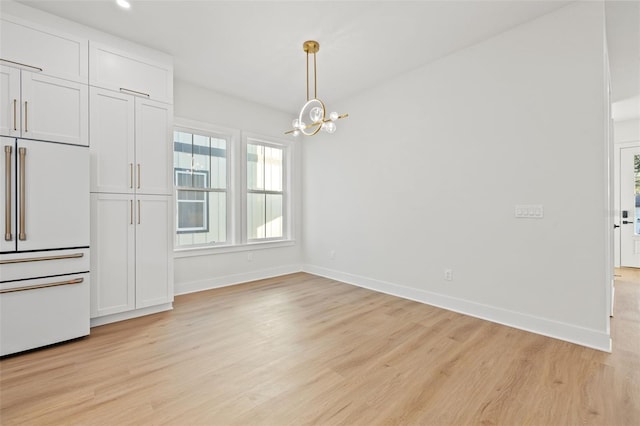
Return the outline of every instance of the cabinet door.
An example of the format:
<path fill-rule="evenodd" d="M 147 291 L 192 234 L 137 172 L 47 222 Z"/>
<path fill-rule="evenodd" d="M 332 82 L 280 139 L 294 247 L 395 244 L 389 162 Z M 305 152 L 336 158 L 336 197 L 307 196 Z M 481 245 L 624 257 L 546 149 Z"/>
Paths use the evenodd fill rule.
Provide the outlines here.
<path fill-rule="evenodd" d="M 135 208 L 132 196 L 125 194 L 91 194 L 91 318 L 133 310 L 135 307 L 135 226 L 134 222 Z"/>
<path fill-rule="evenodd" d="M 107 90 L 90 87 L 90 115 L 91 121 L 90 132 L 91 148 L 91 192 L 100 192 L 134 193 L 135 166 L 134 147 L 134 126 L 135 100 L 133 96 Z"/>
<path fill-rule="evenodd" d="M 0 67 L 0 135 L 7 136 L 20 136 L 20 131 L 21 119 L 20 115 L 21 111 L 20 90 L 20 70 L 8 67 Z"/>
<path fill-rule="evenodd" d="M 136 98 L 136 134 L 135 138 L 136 154 L 136 192 L 143 194 L 156 194 L 171 195 L 172 182 L 170 172 L 172 168 L 170 164 L 172 149 L 171 143 L 172 109 L 170 105 L 164 104 L 146 99 Z"/>
<path fill-rule="evenodd" d="M 87 147 L 18 139 L 17 150 L 13 157 L 18 159 L 16 170 L 18 177 L 17 206 L 18 232 L 19 236 L 17 247 L 19 251 L 42 250 L 89 246 L 89 185 L 87 179 L 89 172 L 89 151 Z M 24 192 L 22 189 L 22 172 L 24 172 Z"/>
<path fill-rule="evenodd" d="M 172 233 L 169 228 L 172 208 L 171 197 L 167 196 L 138 195 L 136 201 L 137 205 L 136 224 L 136 309 L 171 302 L 173 298 L 172 260 L 170 256 L 172 248 Z"/>
<path fill-rule="evenodd" d="M 33 23 L 3 14 L 0 29 L 0 57 L 6 60 L 20 63 L 28 66 L 41 68 L 44 74 L 87 84 L 88 70 L 88 40 L 37 25 Z"/>
<path fill-rule="evenodd" d="M 22 137 L 32 139 L 51 141 L 88 146 L 88 87 L 84 84 L 73 82 L 26 71 L 22 71 Z"/>
<path fill-rule="evenodd" d="M 16 232 L 15 201 L 15 185 L 16 181 L 15 158 L 16 153 L 15 138 L 0 137 L 0 148 L 2 157 L 0 161 L 0 188 L 2 200 L 0 204 L 0 223 L 2 227 L 2 236 L 0 239 L 0 252 L 10 252 L 16 250 L 16 243 L 17 237 Z"/>
<path fill-rule="evenodd" d="M 164 54 L 154 51 L 149 51 L 149 55 L 141 56 L 134 53 L 91 41 L 89 58 L 90 66 L 89 84 L 95 86 L 113 90 L 126 90 L 148 95 L 151 99 L 172 104 L 173 96 L 173 68 L 171 58 Z"/>

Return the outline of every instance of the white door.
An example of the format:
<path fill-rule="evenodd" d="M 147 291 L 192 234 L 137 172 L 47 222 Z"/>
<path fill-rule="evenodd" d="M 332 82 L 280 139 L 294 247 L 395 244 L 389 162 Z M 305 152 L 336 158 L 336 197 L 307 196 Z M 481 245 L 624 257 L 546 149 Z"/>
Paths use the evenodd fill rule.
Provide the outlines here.
<path fill-rule="evenodd" d="M 21 123 L 20 78 L 20 70 L 13 68 L 0 66 L 0 135 L 9 136 L 19 136 Z"/>
<path fill-rule="evenodd" d="M 88 85 L 47 76 L 37 73 L 22 71 L 22 138 L 36 139 L 88 146 Z"/>
<path fill-rule="evenodd" d="M 126 194 L 107 194 L 97 193 L 91 195 L 91 318 L 133 310 L 135 307 L 135 209 L 133 196 Z"/>
<path fill-rule="evenodd" d="M 620 252 L 621 266 L 640 268 L 640 147 L 621 148 L 620 163 L 620 216 L 619 220 L 620 228 Z"/>
<path fill-rule="evenodd" d="M 0 137 L 0 145 L 2 157 L 0 164 L 0 191 L 2 191 L 2 200 L 0 212 L 0 221 L 3 231 L 0 240 L 0 252 L 12 252 L 16 250 L 16 242 L 17 238 L 16 231 L 15 203 L 16 175 L 16 160 L 15 162 L 16 149 L 15 138 Z"/>
<path fill-rule="evenodd" d="M 18 251 L 55 249 L 60 248 L 85 247 L 89 246 L 89 185 L 87 179 L 89 172 L 89 153 L 87 147 L 18 139 L 17 146 L 17 197 Z"/>
<path fill-rule="evenodd" d="M 170 105 L 141 98 L 136 98 L 136 134 L 135 138 L 136 150 L 136 192 L 146 194 L 157 194 L 170 195 L 172 184 L 171 168 L 167 167 L 172 150 L 171 139 L 172 110 Z"/>
<path fill-rule="evenodd" d="M 169 260 L 169 253 L 172 248 L 172 234 L 169 230 L 169 224 L 172 208 L 172 197 L 168 196 L 146 195 L 136 195 L 136 205 L 136 309 L 171 302 L 173 298 L 173 292 L 171 274 L 171 266 Z"/>
<path fill-rule="evenodd" d="M 134 117 L 135 105 L 133 96 L 107 90 L 90 87 L 91 143 L 91 192 L 134 193 L 135 161 L 134 138 L 135 132 L 134 128 L 135 124 Z"/>

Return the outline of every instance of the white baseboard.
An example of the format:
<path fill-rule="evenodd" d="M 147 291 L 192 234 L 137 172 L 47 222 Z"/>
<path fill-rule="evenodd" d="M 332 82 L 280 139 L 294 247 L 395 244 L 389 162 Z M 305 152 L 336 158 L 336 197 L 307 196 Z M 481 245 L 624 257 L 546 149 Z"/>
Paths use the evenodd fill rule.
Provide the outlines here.
<path fill-rule="evenodd" d="M 294 264 L 243 273 L 235 274 L 195 281 L 180 283 L 174 283 L 174 294 L 179 295 L 239 284 L 262 279 L 270 278 L 302 271 L 302 266 L 298 264 Z"/>
<path fill-rule="evenodd" d="M 399 285 L 370 278 L 312 265 L 303 265 L 302 270 L 308 273 L 321 276 L 376 291 L 411 300 L 486 320 L 519 329 L 611 353 L 611 339 L 609 334 L 595 330 L 499 308 L 422 290 Z"/>
<path fill-rule="evenodd" d="M 101 317 L 91 318 L 89 326 L 94 327 L 116 322 L 153 314 L 173 309 L 173 304 L 170 303 L 163 304 L 134 310 L 105 316 Z"/>

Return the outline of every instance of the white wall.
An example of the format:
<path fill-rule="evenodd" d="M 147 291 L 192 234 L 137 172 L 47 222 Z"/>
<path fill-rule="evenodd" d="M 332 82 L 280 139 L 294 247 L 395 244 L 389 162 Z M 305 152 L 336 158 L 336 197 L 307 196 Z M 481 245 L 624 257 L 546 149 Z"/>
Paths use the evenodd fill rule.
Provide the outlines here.
<path fill-rule="evenodd" d="M 616 144 L 627 143 L 629 142 L 640 141 L 640 119 L 632 119 L 630 120 L 620 121 L 614 123 L 614 139 Z"/>
<path fill-rule="evenodd" d="M 332 108 L 352 113 L 334 135 L 305 139 L 303 167 L 305 270 L 605 350 L 609 349 L 609 327 L 605 293 L 612 274 L 606 263 L 608 236 L 605 226 L 608 209 L 606 174 L 603 8 L 601 3 L 583 3 L 569 6 L 407 74 L 356 97 L 336 104 L 327 99 Z M 544 204 L 544 219 L 514 219 L 515 204 Z M 444 269 L 452 268 L 454 281 L 444 281 Z"/>
<path fill-rule="evenodd" d="M 299 241 L 301 234 L 301 220 L 300 167 L 302 147 L 296 143 L 294 150 L 293 166 L 295 179 L 293 183 L 294 211 L 293 223 L 295 243 L 285 247 L 260 249 L 256 246 L 229 253 L 207 253 L 195 256 L 191 254 L 185 258 L 183 254 L 176 254 L 174 267 L 175 286 L 176 294 L 190 292 L 227 285 L 299 271 L 301 267 L 301 245 Z M 252 133 L 283 139 L 288 139 L 283 133 L 292 120 L 287 114 L 259 105 L 216 92 L 181 81 L 174 81 L 174 116 L 241 130 Z"/>

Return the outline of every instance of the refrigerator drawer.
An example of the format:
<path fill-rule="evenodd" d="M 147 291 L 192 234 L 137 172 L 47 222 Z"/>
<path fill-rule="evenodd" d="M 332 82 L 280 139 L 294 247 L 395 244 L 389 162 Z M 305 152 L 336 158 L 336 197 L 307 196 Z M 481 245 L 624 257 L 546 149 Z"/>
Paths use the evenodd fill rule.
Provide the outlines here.
<path fill-rule="evenodd" d="M 74 274 L 61 277 L 45 278 L 0 284 L 0 356 L 11 354 L 83 336 L 89 335 L 89 273 L 84 274 Z"/>
<path fill-rule="evenodd" d="M 0 255 L 0 282 L 4 282 L 39 277 L 44 277 L 84 272 L 90 270 L 90 252 L 88 248 L 85 249 L 47 251 L 41 252 L 8 254 Z"/>

